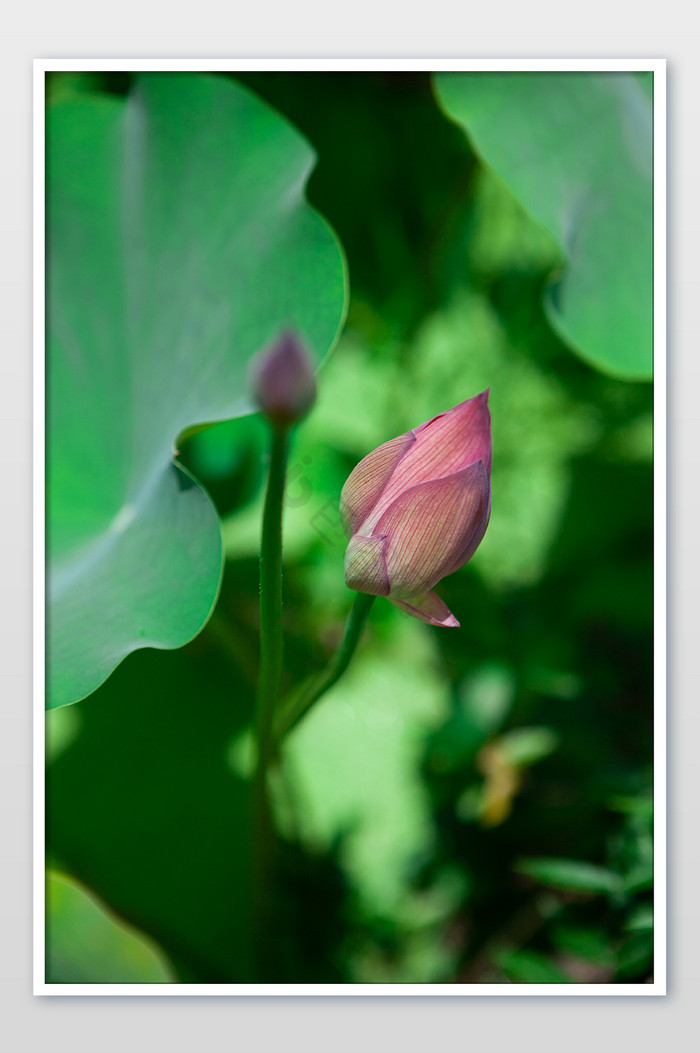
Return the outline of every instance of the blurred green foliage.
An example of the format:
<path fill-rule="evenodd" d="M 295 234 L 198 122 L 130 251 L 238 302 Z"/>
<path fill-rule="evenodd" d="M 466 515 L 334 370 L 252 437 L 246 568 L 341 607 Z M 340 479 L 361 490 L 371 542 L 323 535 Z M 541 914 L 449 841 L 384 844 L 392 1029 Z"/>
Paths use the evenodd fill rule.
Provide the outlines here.
<path fill-rule="evenodd" d="M 377 600 L 363 647 L 346 676 L 291 735 L 275 796 L 282 839 L 277 894 L 279 982 L 644 983 L 652 970 L 652 470 L 650 385 L 611 379 L 574 357 L 550 327 L 542 305 L 556 249 L 495 174 L 481 165 L 461 133 L 436 106 L 428 74 L 248 73 L 235 75 L 294 122 L 320 158 L 309 184 L 309 200 L 328 218 L 346 249 L 351 283 L 350 315 L 341 343 L 321 370 L 319 404 L 296 436 L 290 467 L 285 528 L 286 678 L 291 686 L 322 665 L 337 644 L 349 605 L 337 504 L 346 474 L 374 446 L 489 386 L 494 434 L 493 515 L 485 540 L 470 564 L 437 588 L 463 625 L 461 631 L 432 630 Z M 134 653 L 94 696 L 50 718 L 47 823 L 50 858 L 166 950 L 180 981 L 247 979 L 247 734 L 257 662 L 257 548 L 266 436 L 259 418 L 249 416 L 196 434 L 182 449 L 183 463 L 206 485 L 222 517 L 227 566 L 216 612 L 201 636 L 181 651 Z M 125 91 L 127 77 L 105 86 Z"/>

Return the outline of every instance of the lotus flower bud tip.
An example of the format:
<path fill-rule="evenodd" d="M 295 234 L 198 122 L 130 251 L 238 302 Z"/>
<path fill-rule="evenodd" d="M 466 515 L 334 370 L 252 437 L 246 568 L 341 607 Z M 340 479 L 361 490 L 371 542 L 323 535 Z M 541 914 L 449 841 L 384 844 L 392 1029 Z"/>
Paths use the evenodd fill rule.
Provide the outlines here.
<path fill-rule="evenodd" d="M 259 354 L 253 363 L 252 386 L 255 401 L 264 415 L 273 426 L 285 428 L 297 423 L 305 417 L 313 405 L 316 397 L 316 384 L 311 357 L 296 333 L 286 329 L 272 346 Z"/>

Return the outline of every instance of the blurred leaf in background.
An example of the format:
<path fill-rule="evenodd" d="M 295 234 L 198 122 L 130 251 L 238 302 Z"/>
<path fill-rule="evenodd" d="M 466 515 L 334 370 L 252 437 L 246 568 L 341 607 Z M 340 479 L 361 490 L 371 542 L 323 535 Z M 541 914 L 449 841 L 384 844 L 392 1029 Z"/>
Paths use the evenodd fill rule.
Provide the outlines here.
<path fill-rule="evenodd" d="M 121 924 L 76 882 L 61 874 L 48 872 L 46 884 L 47 929 L 46 934 L 46 983 L 169 983 L 175 979 L 157 948 L 135 931 Z"/>
<path fill-rule="evenodd" d="M 653 164 L 652 100 L 636 74 L 567 72 L 475 73 L 442 72 L 436 76 L 438 95 L 447 112 L 463 125 L 481 158 L 501 177 L 559 245 L 565 267 L 547 295 L 548 316 L 557 330 L 586 360 L 616 376 L 646 380 L 652 375 L 652 269 L 652 186 Z"/>

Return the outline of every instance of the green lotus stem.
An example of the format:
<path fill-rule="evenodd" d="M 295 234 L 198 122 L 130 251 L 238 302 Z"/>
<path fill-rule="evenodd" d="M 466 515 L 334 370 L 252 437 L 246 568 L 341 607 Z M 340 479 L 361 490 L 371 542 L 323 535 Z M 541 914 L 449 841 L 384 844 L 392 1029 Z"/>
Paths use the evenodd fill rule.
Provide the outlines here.
<path fill-rule="evenodd" d="M 260 564 L 260 661 L 255 722 L 257 761 L 254 782 L 255 863 L 254 872 L 255 934 L 259 977 L 264 978 L 269 969 L 270 953 L 270 909 L 272 901 L 269 885 L 274 862 L 274 831 L 267 785 L 267 775 L 273 752 L 273 716 L 281 694 L 283 666 L 282 587 L 282 517 L 286 467 L 289 447 L 289 432 L 285 427 L 273 428 L 268 478 L 263 515 Z"/>
<path fill-rule="evenodd" d="M 322 673 L 302 688 L 300 692 L 287 708 L 281 712 L 274 725 L 275 741 L 278 741 L 294 727 L 317 701 L 338 681 L 348 667 L 362 635 L 365 623 L 375 597 L 365 593 L 357 592 L 347 623 L 343 639 L 338 650 Z"/>
<path fill-rule="evenodd" d="M 256 714 L 256 735 L 258 747 L 258 769 L 266 768 L 271 755 L 273 713 L 281 692 L 283 665 L 282 582 L 282 517 L 286 467 L 289 447 L 289 432 L 285 429 L 273 429 L 269 470 L 263 515 L 260 565 L 260 662 Z"/>
<path fill-rule="evenodd" d="M 260 662 L 255 723 L 257 762 L 254 781 L 254 852 L 253 883 L 254 951 L 258 981 L 271 980 L 275 970 L 275 952 L 274 883 L 277 846 L 272 808 L 268 790 L 268 770 L 276 760 L 273 733 L 273 722 L 281 694 L 283 674 L 282 574 L 282 515 L 290 431 L 308 414 L 316 399 L 316 384 L 312 360 L 300 336 L 292 330 L 284 330 L 272 345 L 257 355 L 252 374 L 252 395 L 271 428 L 272 437 L 269 469 L 263 514 L 260 565 Z"/>

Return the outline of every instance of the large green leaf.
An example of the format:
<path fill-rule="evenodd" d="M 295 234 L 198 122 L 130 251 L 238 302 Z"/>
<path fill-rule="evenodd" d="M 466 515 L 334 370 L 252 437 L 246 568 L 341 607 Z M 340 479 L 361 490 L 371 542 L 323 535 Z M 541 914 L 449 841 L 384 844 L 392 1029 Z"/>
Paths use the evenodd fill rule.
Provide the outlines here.
<path fill-rule="evenodd" d="M 75 701 L 93 691 L 128 652 L 141 647 L 178 648 L 199 631 L 215 602 L 222 568 L 219 520 L 207 495 L 172 459 L 178 435 L 189 426 L 251 412 L 245 381 L 251 356 L 290 324 L 299 330 L 318 360 L 330 349 L 343 318 L 346 295 L 344 265 L 337 242 L 326 224 L 304 201 L 304 187 L 315 157 L 306 142 L 276 113 L 241 86 L 223 78 L 193 74 L 151 74 L 139 79 L 127 100 L 92 95 L 55 104 L 48 113 L 48 482 L 49 534 L 48 707 Z"/>
<path fill-rule="evenodd" d="M 611 374 L 630 379 L 648 379 L 652 372 L 652 103 L 644 84 L 631 73 L 440 73 L 436 78 L 438 96 L 447 112 L 464 126 L 478 154 L 506 183 L 530 213 L 554 237 L 561 251 L 565 267 L 547 293 L 546 305 L 550 321 L 561 337 L 588 362 Z"/>

